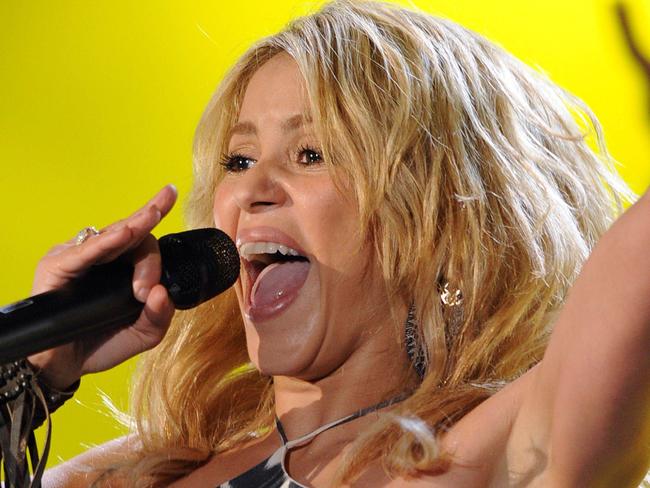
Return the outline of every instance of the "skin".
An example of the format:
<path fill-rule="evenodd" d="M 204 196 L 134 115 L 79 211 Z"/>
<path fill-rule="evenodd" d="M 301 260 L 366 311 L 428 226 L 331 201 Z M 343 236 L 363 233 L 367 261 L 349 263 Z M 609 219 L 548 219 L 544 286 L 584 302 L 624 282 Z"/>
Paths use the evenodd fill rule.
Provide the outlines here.
<path fill-rule="evenodd" d="M 308 106 L 302 92 L 302 79 L 291 59 L 286 55 L 276 57 L 260 69 L 251 80 L 243 101 L 239 121 L 251 124 L 256 129 L 254 134 L 236 134 L 231 139 L 228 152 L 246 155 L 245 169 L 229 173 L 217 188 L 214 201 L 215 224 L 238 242 L 240 230 L 267 227 L 279 229 L 297 241 L 312 263 L 310 274 L 297 299 L 285 312 L 269 320 L 256 321 L 243 313 L 249 354 L 253 362 L 263 373 L 273 375 L 278 413 L 282 417 L 292 409 L 303 410 L 300 429 L 288 422 L 287 433 L 306 433 L 356 406 L 363 407 L 386 398 L 386 393 L 399 387 L 397 382 L 373 381 L 373 371 L 386 370 L 385 361 L 391 357 L 393 377 L 408 375 L 410 368 L 405 354 L 401 353 L 392 333 L 394 321 L 378 267 L 371 264 L 370 279 L 363 279 L 367 263 L 371 262 L 370 249 L 357 232 L 358 214 L 352 201 L 338 192 L 323 161 L 309 163 L 309 153 L 298 154 L 299 148 L 318 145 L 309 124 L 284 132 L 281 123 L 305 112 Z M 241 310 L 245 310 L 244 292 L 241 280 L 235 286 Z M 354 402 L 335 391 L 356 391 Z M 334 406 L 320 407 L 331 402 L 344 406 L 328 413 Z M 399 316 L 406 316 L 406 307 L 402 304 Z M 357 378 L 364 378 L 364 386 L 357 385 Z M 339 372 L 345 366 L 345 375 Z"/>
<path fill-rule="evenodd" d="M 593 251 L 558 317 L 544 361 L 466 415 L 442 438 L 442 447 L 452 452 L 456 463 L 442 476 L 423 475 L 415 479 L 388 479 L 379 465 L 371 464 L 354 486 L 500 487 L 505 486 L 575 487 L 636 486 L 647 469 L 650 456 L 650 358 L 646 351 L 650 340 L 650 299 L 650 254 L 646 251 L 650 238 L 650 197 L 646 195 L 618 220 Z M 289 56 L 279 55 L 260 68 L 248 85 L 239 120 L 249 122 L 256 132 L 233 136 L 229 149 L 246 155 L 240 171 L 227 176 L 215 192 L 214 223 L 235 238 L 244 229 L 261 225 L 277 227 L 303 245 L 313 265 L 303 296 L 280 316 L 264 322 L 244 319 L 250 357 L 261 370 L 274 376 L 276 409 L 291 440 L 328 422 L 386 398 L 413 375 L 393 336 L 394 322 L 370 252 L 354 232 L 356 213 L 352 203 L 336 193 L 331 178 L 321 164 L 311 164 L 294 150 L 304 144 L 318 145 L 308 125 L 285 134 L 280 128 L 283 120 L 309 110 L 303 95 L 303 81 Z M 57 286 L 94 262 L 109 259 L 128 249 L 138 258 L 138 284 L 149 289 L 146 311 L 127 337 L 114 337 L 72 363 L 63 361 L 58 350 L 30 359 L 43 367 L 51 380 L 62 384 L 83 374 L 120 361 L 126 353 L 150 345 L 132 337 L 161 337 L 168 323 L 167 298 L 157 283 L 155 251 L 147 234 L 174 201 L 171 189 L 164 189 L 138 214 L 111 226 L 111 230 L 77 247 L 67 244 L 44 259 L 37 275 L 38 289 Z M 290 455 L 287 469 L 295 479 L 311 487 L 328 486 L 350 442 L 378 417 L 373 413 L 325 433 Z M 281 444 L 275 431 L 267 436 L 219 455 L 173 486 L 184 487 L 215 485 L 233 477 L 268 457 Z M 86 486 L 91 478 L 77 469 L 116 456 L 136 440 L 124 439 L 89 452 L 49 472 L 45 486 Z M 235 285 L 241 308 L 245 311 L 245 290 L 241 282 Z M 360 282 L 367 264 L 372 279 Z M 405 304 L 394 304 L 405 315 Z M 362 253 L 352 254 L 360 245 Z"/>
<path fill-rule="evenodd" d="M 176 201 L 177 193 L 175 187 L 169 185 L 164 188 L 140 209 L 127 218 L 116 222 L 104 228 L 98 236 L 91 237 L 81 245 L 76 245 L 74 239 L 54 247 L 40 261 L 36 270 L 32 294 L 39 294 L 61 286 L 95 264 L 106 263 L 125 253 L 130 253 L 135 268 L 133 286 L 135 297 L 145 304 L 142 314 L 134 324 L 115 333 L 97 339 L 80 341 L 30 356 L 29 361 L 41 370 L 42 378 L 55 388 L 62 390 L 72 384 L 82 375 L 107 370 L 129 358 L 158 344 L 164 335 L 174 313 L 174 308 L 164 287 L 160 283 L 160 259 L 156 239 L 149 233 L 171 209 Z"/>

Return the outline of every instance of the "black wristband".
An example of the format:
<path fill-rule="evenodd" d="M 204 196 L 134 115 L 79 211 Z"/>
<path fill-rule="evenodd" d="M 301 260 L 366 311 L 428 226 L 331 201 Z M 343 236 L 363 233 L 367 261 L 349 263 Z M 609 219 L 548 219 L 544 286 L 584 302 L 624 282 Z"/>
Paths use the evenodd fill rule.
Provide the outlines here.
<path fill-rule="evenodd" d="M 80 386 L 80 380 L 78 380 L 64 391 L 57 390 L 49 386 L 46 382 L 39 378 L 39 371 L 25 359 L 21 359 L 8 363 L 0 365 L 0 404 L 7 404 L 22 394 L 28 389 L 33 389 L 37 386 L 41 391 L 45 400 L 47 412 L 41 402 L 35 402 L 35 411 L 31 426 L 33 430 L 40 426 L 45 420 L 48 414 L 52 413 L 64 404 L 67 400 L 71 398 Z"/>
<path fill-rule="evenodd" d="M 37 402 L 33 419 L 32 424 L 33 429 L 40 427 L 47 417 L 48 414 L 51 414 L 63 405 L 66 401 L 70 399 L 78 389 L 80 385 L 80 379 L 78 380 L 63 391 L 58 390 L 51 387 L 39 377 L 37 372 L 35 379 L 43 394 L 47 408 L 47 413 L 43 408 L 42 404 Z"/>
<path fill-rule="evenodd" d="M 40 480 L 44 471 L 50 445 L 51 426 L 50 415 L 75 393 L 80 383 L 79 379 L 64 392 L 52 388 L 38 378 L 39 373 L 27 360 L 23 359 L 0 365 L 0 457 L 3 466 L 5 486 L 28 486 L 40 488 Z M 47 420 L 47 430 L 42 456 L 40 460 L 33 431 Z M 28 471 L 31 464 L 32 475 Z"/>

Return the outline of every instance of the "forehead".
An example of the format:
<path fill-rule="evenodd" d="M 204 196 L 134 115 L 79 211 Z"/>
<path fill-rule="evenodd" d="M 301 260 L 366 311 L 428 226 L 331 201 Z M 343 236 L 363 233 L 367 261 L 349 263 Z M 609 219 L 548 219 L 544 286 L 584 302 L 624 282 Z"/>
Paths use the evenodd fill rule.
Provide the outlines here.
<path fill-rule="evenodd" d="M 271 117 L 276 116 L 284 120 L 288 119 L 287 114 L 303 114 L 306 118 L 310 111 L 304 79 L 295 61 L 288 54 L 282 53 L 275 56 L 265 63 L 253 74 L 246 88 L 239 115 L 239 122 L 246 121 L 256 123 L 255 119 L 262 115 Z"/>

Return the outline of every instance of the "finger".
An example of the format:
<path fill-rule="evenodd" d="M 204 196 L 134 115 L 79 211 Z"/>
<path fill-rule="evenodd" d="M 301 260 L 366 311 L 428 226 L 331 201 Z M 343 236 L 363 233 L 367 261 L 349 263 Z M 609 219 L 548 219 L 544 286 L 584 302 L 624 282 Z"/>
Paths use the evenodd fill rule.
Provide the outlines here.
<path fill-rule="evenodd" d="M 101 231 L 99 235 L 119 231 L 125 228 L 129 228 L 134 234 L 134 238 L 148 234 L 161 220 L 162 214 L 158 208 L 154 205 L 147 205 L 131 215 L 127 218 L 118 221 L 108 226 Z M 97 238 L 99 236 L 92 236 L 85 243 Z"/>
<path fill-rule="evenodd" d="M 161 214 L 161 218 L 166 216 L 172 208 L 176 202 L 178 193 L 176 187 L 172 184 L 168 184 L 159 191 L 152 199 L 149 203 L 156 207 L 160 210 Z"/>
<path fill-rule="evenodd" d="M 146 222 L 147 216 L 151 210 L 155 208 L 159 211 L 160 215 L 157 221 L 149 224 L 151 226 L 146 230 L 146 234 L 163 218 L 167 215 L 173 206 L 177 198 L 177 192 L 176 188 L 172 183 L 164 187 L 144 205 L 129 216 L 112 223 L 101 229 L 100 234 L 115 231 L 127 226 L 133 228 L 142 228 L 143 221 Z M 76 237 L 67 242 L 70 244 L 76 244 Z M 97 236 L 92 236 L 87 239 L 91 239 Z"/>
<path fill-rule="evenodd" d="M 133 254 L 134 264 L 133 287 L 134 295 L 140 302 L 146 302 L 148 294 L 153 286 L 159 283 L 161 275 L 161 259 L 157 241 L 150 233 L 140 244 L 135 250 Z"/>
<path fill-rule="evenodd" d="M 124 221 L 122 225 L 108 232 L 122 232 L 126 235 L 126 239 L 120 247 L 102 257 L 101 262 L 107 262 L 112 260 L 124 253 L 136 249 L 142 242 L 146 238 L 151 235 L 150 233 L 160 221 L 162 217 L 161 213 L 157 207 L 151 206 L 140 212 L 134 217 Z"/>
<path fill-rule="evenodd" d="M 125 227 L 129 228 L 132 234 L 130 243 L 126 250 L 134 249 L 153 229 L 169 212 L 173 206 L 177 198 L 177 192 L 175 186 L 171 185 L 167 185 L 162 189 L 148 202 L 144 206 L 129 217 L 113 224 L 106 229 L 108 233 Z"/>
<path fill-rule="evenodd" d="M 69 264 L 71 267 L 84 269 L 90 265 L 110 261 L 113 254 L 120 254 L 126 250 L 132 241 L 132 234 L 130 229 L 126 228 L 121 228 L 114 231 L 96 236 L 80 245 L 74 246 L 66 253 L 61 256 L 62 263 Z"/>
<path fill-rule="evenodd" d="M 139 246 L 142 241 L 150 235 L 150 231 L 160 222 L 161 214 L 157 207 L 153 206 L 145 209 L 132 218 L 124 221 L 121 225 L 91 238 L 79 246 L 73 246 L 70 255 L 72 261 L 76 257 L 89 264 L 100 264 L 112 261 L 121 255 Z"/>
<path fill-rule="evenodd" d="M 47 268 L 54 269 L 57 275 L 63 277 L 73 277 L 95 264 L 101 264 L 112 261 L 121 255 L 136 247 L 149 235 L 149 231 L 160 220 L 160 213 L 154 206 L 145 211 L 140 218 L 127 225 L 93 236 L 80 245 L 66 245 L 56 254 L 52 254 L 44 259 L 44 264 Z"/>
<path fill-rule="evenodd" d="M 70 278 L 76 276 L 82 271 L 94 264 L 101 262 L 102 258 L 118 250 L 126 248 L 130 241 L 130 230 L 126 228 L 118 231 L 100 235 L 93 238 L 92 242 L 86 242 L 79 246 L 66 244 L 59 246 L 40 261 L 38 266 L 37 271 L 42 272 L 52 273 L 62 278 Z"/>
<path fill-rule="evenodd" d="M 83 229 L 78 232 L 78 234 L 64 242 L 62 245 L 55 246 L 54 250 L 55 249 L 60 247 L 67 248 L 73 246 L 80 245 L 93 238 L 100 234 L 103 230 L 98 231 L 96 234 L 92 233 L 86 236 L 84 240 L 80 244 L 79 239 L 79 235 L 86 229 Z M 92 226 L 87 227 L 96 231 L 96 227 Z"/>
<path fill-rule="evenodd" d="M 164 187 L 142 207 L 127 218 L 115 224 L 116 226 L 131 225 L 132 223 L 137 221 L 152 208 L 158 209 L 161 219 L 169 213 L 177 198 L 177 191 L 174 185 L 169 184 Z"/>
<path fill-rule="evenodd" d="M 82 271 L 95 264 L 100 264 L 111 261 L 135 247 L 149 234 L 149 230 L 155 226 L 160 220 L 160 213 L 154 206 L 145 211 L 140 218 L 125 226 L 113 229 L 88 239 L 80 245 L 71 245 L 64 251 L 54 256 L 57 273 L 65 276 L 75 276 Z"/>
<path fill-rule="evenodd" d="M 110 225 L 98 235 L 89 237 L 78 246 L 73 239 L 64 244 L 52 249 L 39 265 L 40 271 L 54 272 L 58 278 L 68 279 L 76 276 L 93 264 L 99 264 L 112 261 L 122 254 L 137 247 L 150 233 L 150 232 L 170 210 L 176 201 L 177 193 L 174 185 L 168 185 L 162 189 L 143 207 L 137 212 L 128 218 Z"/>
<path fill-rule="evenodd" d="M 153 347 L 158 344 L 164 335 L 170 323 L 175 311 L 174 305 L 168 295 L 167 291 L 162 285 L 158 284 L 153 287 L 150 292 L 140 317 L 136 323 L 134 329 L 139 334 L 143 347 L 146 349 Z"/>
<path fill-rule="evenodd" d="M 158 284 L 152 288 L 147 301 L 143 310 L 143 312 L 150 323 L 159 328 L 165 328 L 168 326 L 175 311 L 175 307 L 169 296 L 167 291 L 162 285 Z"/>

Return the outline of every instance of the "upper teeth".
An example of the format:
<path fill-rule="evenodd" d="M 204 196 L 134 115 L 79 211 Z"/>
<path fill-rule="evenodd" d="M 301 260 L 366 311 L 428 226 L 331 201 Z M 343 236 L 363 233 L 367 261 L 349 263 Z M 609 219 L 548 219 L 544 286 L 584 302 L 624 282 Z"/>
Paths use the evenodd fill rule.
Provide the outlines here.
<path fill-rule="evenodd" d="M 239 251 L 240 255 L 245 259 L 250 261 L 250 258 L 255 255 L 264 254 L 272 254 L 279 252 L 284 255 L 299 256 L 300 254 L 295 250 L 287 246 L 278 243 L 270 242 L 253 242 L 240 245 Z"/>

